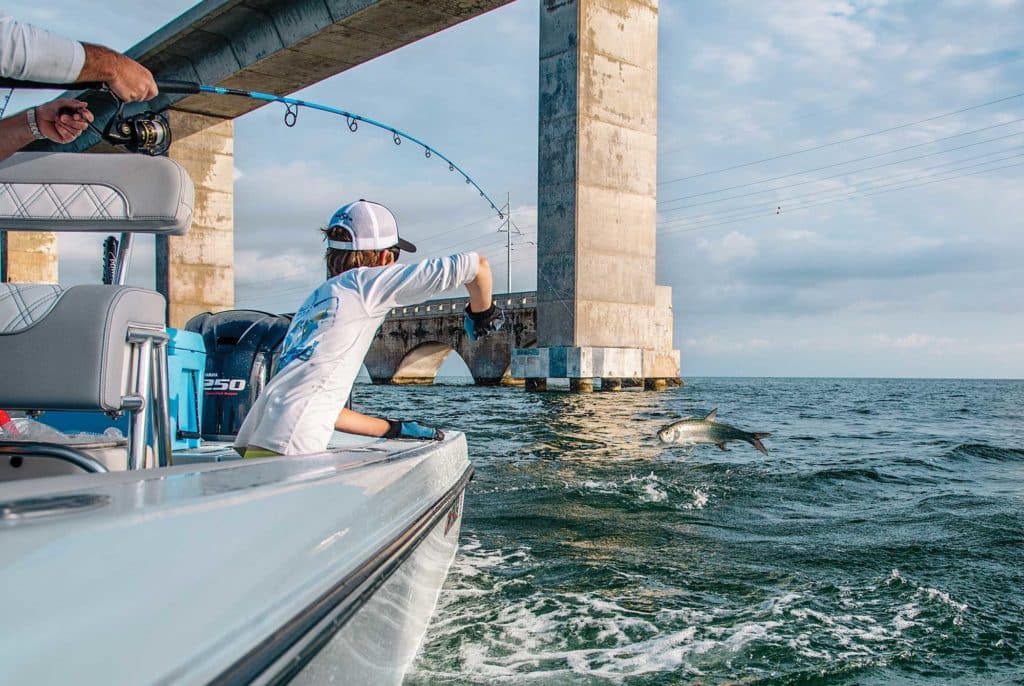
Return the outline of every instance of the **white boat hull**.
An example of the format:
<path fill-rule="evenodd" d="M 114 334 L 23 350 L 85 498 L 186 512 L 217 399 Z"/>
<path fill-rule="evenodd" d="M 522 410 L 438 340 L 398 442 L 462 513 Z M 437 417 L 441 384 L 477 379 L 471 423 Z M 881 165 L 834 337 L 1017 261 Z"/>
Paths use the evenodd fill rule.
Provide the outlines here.
<path fill-rule="evenodd" d="M 0 484 L 0 598 L 5 626 L 0 644 L 0 683 L 154 684 L 343 683 L 398 683 L 417 650 L 457 545 L 463 492 L 471 473 L 463 435 L 455 433 L 441 443 L 379 441 L 341 451 L 299 458 L 275 458 L 116 473 L 58 477 Z"/>

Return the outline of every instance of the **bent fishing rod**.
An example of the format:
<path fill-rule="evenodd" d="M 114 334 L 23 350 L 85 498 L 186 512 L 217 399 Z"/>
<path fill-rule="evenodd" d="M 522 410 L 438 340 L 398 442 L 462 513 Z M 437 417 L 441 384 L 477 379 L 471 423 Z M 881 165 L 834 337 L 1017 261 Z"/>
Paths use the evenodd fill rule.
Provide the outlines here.
<path fill-rule="evenodd" d="M 449 172 L 456 172 L 483 197 L 500 219 L 504 219 L 506 210 L 498 207 L 494 201 L 472 177 L 450 158 L 429 144 L 406 132 L 374 119 L 341 109 L 305 100 L 253 91 L 206 85 L 195 82 L 172 80 L 155 80 L 160 94 L 189 95 L 202 94 L 243 97 L 256 100 L 279 103 L 285 106 L 284 124 L 290 128 L 296 125 L 300 108 L 306 108 L 344 117 L 349 131 L 355 133 L 361 123 L 389 132 L 395 145 L 401 145 L 404 139 L 421 146 L 427 159 L 436 156 L 448 163 Z M 124 103 L 101 82 L 85 82 L 74 84 L 56 84 L 0 78 L 0 88 L 15 88 L 61 90 L 96 90 L 106 93 L 115 100 L 116 108 L 103 130 L 90 126 L 103 140 L 132 152 L 154 155 L 166 154 L 172 139 L 170 123 L 162 113 L 149 110 L 129 116 L 124 113 Z"/>

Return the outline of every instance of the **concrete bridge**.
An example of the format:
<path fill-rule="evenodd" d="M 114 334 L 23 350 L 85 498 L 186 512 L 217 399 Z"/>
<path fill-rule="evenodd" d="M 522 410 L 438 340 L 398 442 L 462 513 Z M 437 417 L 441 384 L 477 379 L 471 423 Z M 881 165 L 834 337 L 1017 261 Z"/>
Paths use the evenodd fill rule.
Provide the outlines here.
<path fill-rule="evenodd" d="M 536 343 L 536 292 L 522 292 L 497 296 L 494 301 L 505 311 L 506 323 L 503 331 L 479 341 L 469 341 L 463 330 L 464 309 L 468 303 L 468 298 L 436 300 L 416 306 L 397 308 L 391 312 L 378 332 L 365 359 L 365 365 L 373 383 L 432 384 L 445 358 L 454 350 L 466 364 L 477 385 L 512 385 L 517 382 L 509 375 L 513 349 L 534 347 Z"/>
<path fill-rule="evenodd" d="M 658 388 L 679 381 L 680 360 L 672 342 L 672 291 L 655 283 L 656 223 L 658 0 L 539 0 L 540 25 L 539 52 L 537 279 L 536 309 L 511 312 L 523 329 L 504 342 L 496 339 L 481 345 L 515 347 L 511 354 L 514 376 L 525 378 L 527 388 L 544 389 L 548 378 L 568 379 L 573 390 L 590 390 L 596 377 L 608 388 L 620 387 L 620 380 L 643 379 L 645 386 Z M 161 77 L 285 95 L 504 5 L 513 0 L 204 0 L 127 51 Z M 183 164 L 196 186 L 196 209 L 190 235 L 156 240 L 156 285 L 168 300 L 168 320 L 176 327 L 198 312 L 231 309 L 234 301 L 233 242 L 233 119 L 261 105 L 258 101 L 202 95 L 160 96 L 151 106 L 168 111 L 175 138 L 168 155 Z M 486 355 L 461 339 L 459 315 L 418 318 L 403 311 L 388 322 L 370 372 L 377 380 L 431 378 L 449 349 L 458 351 L 480 383 L 492 383 L 506 376 L 505 354 Z M 55 236 L 13 233 L 2 249 L 0 274 L 13 281 L 57 281 Z M 92 102 L 101 122 L 109 99 Z M 97 141 L 85 135 L 73 146 L 83 150 Z"/>

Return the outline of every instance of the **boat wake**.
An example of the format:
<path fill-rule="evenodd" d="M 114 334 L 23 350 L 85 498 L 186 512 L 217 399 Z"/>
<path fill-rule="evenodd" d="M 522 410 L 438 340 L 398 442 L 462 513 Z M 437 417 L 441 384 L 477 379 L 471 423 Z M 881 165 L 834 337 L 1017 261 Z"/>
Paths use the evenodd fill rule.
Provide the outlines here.
<path fill-rule="evenodd" d="M 626 585 L 583 593 L 538 587 L 537 580 L 543 565 L 525 546 L 509 550 L 489 549 L 472 538 L 457 559 L 436 620 L 428 633 L 427 659 L 422 660 L 406 683 L 467 683 L 467 674 L 484 683 L 612 683 L 694 679 L 725 671 L 762 679 L 803 672 L 797 665 L 814 664 L 813 674 L 822 677 L 902 662 L 938 633 L 951 645 L 963 638 L 964 625 L 971 616 L 971 607 L 945 591 L 910 579 L 897 570 L 860 586 L 813 584 L 782 591 L 746 605 L 715 606 L 704 597 L 662 587 L 637 574 L 619 574 Z"/>

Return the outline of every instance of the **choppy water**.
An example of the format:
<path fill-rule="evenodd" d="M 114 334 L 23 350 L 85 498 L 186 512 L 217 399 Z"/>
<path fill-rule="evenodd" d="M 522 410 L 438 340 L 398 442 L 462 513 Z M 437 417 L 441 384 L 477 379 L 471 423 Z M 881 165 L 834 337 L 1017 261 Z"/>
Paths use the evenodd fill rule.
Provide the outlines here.
<path fill-rule="evenodd" d="M 359 387 L 356 404 L 368 411 L 428 420 L 467 431 L 476 476 L 467 493 L 462 545 L 408 684 L 565 683 L 569 684 L 766 683 L 1024 683 L 1024 381 L 702 378 L 665 393 L 528 394 L 518 389 Z M 657 428 L 680 415 L 704 413 L 719 406 L 719 421 L 771 433 L 769 460 L 742 442 L 723 453 L 712 446 L 662 447 L 653 436 Z"/>

